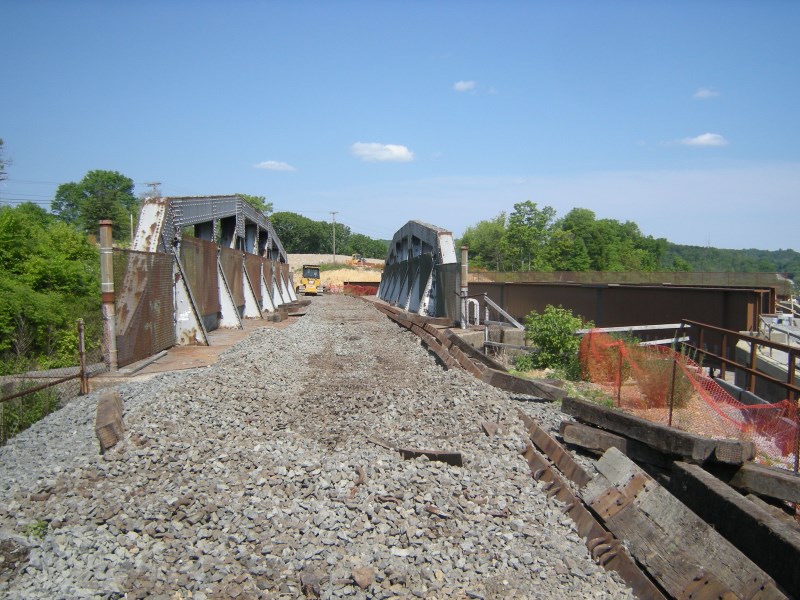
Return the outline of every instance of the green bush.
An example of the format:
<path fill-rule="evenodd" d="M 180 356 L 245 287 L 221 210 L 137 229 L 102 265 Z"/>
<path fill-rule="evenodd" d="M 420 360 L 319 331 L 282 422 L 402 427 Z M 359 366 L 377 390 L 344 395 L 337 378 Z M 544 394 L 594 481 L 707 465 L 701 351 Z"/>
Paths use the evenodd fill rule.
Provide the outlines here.
<path fill-rule="evenodd" d="M 520 372 L 525 372 L 530 371 L 534 368 L 533 363 L 534 359 L 533 355 L 529 353 L 521 354 L 515 356 L 513 360 L 515 369 Z"/>
<path fill-rule="evenodd" d="M 574 334 L 579 329 L 593 327 L 592 322 L 585 322 L 579 317 L 574 316 L 570 310 L 559 307 L 547 305 L 542 315 L 534 310 L 525 317 L 525 337 L 537 350 L 533 360 L 533 366 L 537 368 L 554 368 L 570 379 L 580 379 L 580 364 L 578 358 L 580 338 Z"/>

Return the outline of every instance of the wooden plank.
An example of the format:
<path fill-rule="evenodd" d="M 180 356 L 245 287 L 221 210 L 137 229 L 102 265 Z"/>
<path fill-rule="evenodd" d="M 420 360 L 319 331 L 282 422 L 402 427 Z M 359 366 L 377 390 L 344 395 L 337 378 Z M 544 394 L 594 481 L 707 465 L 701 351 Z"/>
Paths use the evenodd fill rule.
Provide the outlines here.
<path fill-rule="evenodd" d="M 800 476 L 786 470 L 748 462 L 742 465 L 727 481 L 729 485 L 740 490 L 789 502 L 800 503 Z"/>
<path fill-rule="evenodd" d="M 97 405 L 95 431 L 99 442 L 101 454 L 114 446 L 124 437 L 123 406 L 122 400 L 118 391 L 114 390 L 105 390 L 100 393 Z"/>
<path fill-rule="evenodd" d="M 521 378 L 513 376 L 507 373 L 497 371 L 493 369 L 487 369 L 482 373 L 481 380 L 491 385 L 510 392 L 528 395 L 553 401 L 562 399 L 567 395 L 565 391 L 560 388 L 541 382 Z"/>
<path fill-rule="evenodd" d="M 604 407 L 582 399 L 566 397 L 562 401 L 562 411 L 582 421 L 644 443 L 660 452 L 681 456 L 686 462 L 699 463 L 714 461 L 739 465 L 755 456 L 753 443 L 734 440 L 715 440 L 672 428 L 631 415 L 615 409 Z"/>
<path fill-rule="evenodd" d="M 432 450 L 428 450 L 405 448 L 396 448 L 404 459 L 412 459 L 424 456 L 433 461 L 444 462 L 453 466 L 463 467 L 463 458 L 460 452 L 456 452 Z"/>
<path fill-rule="evenodd" d="M 755 494 L 747 494 L 745 497 L 751 502 L 752 502 L 764 510 L 765 510 L 795 530 L 800 532 L 800 523 L 790 514 L 778 506 L 776 506 L 767 502 Z"/>
<path fill-rule="evenodd" d="M 676 461 L 673 466 L 670 489 L 675 496 L 758 565 L 786 590 L 800 591 L 800 533 L 755 504 L 700 467 Z"/>
<path fill-rule="evenodd" d="M 617 449 L 611 447 L 596 464 L 600 474 L 583 489 L 581 496 L 587 504 L 602 506 L 609 494 L 617 494 L 616 502 L 623 506 L 603 522 L 614 535 L 625 541 L 633 557 L 651 573 L 670 596 L 678 598 L 689 598 L 703 577 L 713 582 L 717 597 L 730 593 L 739 598 L 777 599 L 786 597 L 777 587 L 773 579 L 701 519 L 693 513 Z"/>
<path fill-rule="evenodd" d="M 504 373 L 508 370 L 501 364 L 477 349 L 473 347 L 455 332 L 447 329 L 446 334 L 452 345 L 456 346 L 463 352 L 472 359 L 480 362 L 487 367 Z"/>
<path fill-rule="evenodd" d="M 658 451 L 643 443 L 594 427 L 570 421 L 563 421 L 560 426 L 560 433 L 565 443 L 577 446 L 596 454 L 602 454 L 611 447 L 615 447 L 634 461 L 647 463 L 662 468 L 670 468 L 672 463 L 670 457 Z"/>

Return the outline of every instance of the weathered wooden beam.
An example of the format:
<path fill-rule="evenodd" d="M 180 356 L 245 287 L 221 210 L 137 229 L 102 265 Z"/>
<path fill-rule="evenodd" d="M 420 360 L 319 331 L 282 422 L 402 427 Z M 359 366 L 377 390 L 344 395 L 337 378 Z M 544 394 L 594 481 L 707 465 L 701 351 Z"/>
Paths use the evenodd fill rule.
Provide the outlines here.
<path fill-rule="evenodd" d="M 472 346 L 465 340 L 455 332 L 451 330 L 447 330 L 446 334 L 452 345 L 457 347 L 472 359 L 480 362 L 487 367 L 502 372 L 508 371 L 503 365 Z"/>
<path fill-rule="evenodd" d="M 432 450 L 428 450 L 404 448 L 396 448 L 404 459 L 412 459 L 424 456 L 433 461 L 444 462 L 453 466 L 463 467 L 463 458 L 461 452 L 456 452 Z"/>
<path fill-rule="evenodd" d="M 586 507 L 582 501 L 573 494 L 569 487 L 558 475 L 544 456 L 535 450 L 530 441 L 522 454 L 529 466 L 533 478 L 544 483 L 543 487 L 548 497 L 554 497 L 565 504 L 563 511 L 572 519 L 579 535 L 585 539 L 587 547 L 596 561 L 607 570 L 615 570 L 631 588 L 638 598 L 657 600 L 663 600 L 664 596 L 658 588 L 636 564 L 622 544 L 604 528 Z"/>
<path fill-rule="evenodd" d="M 97 405 L 95 431 L 99 442 L 101 454 L 114 446 L 124 437 L 123 406 L 122 400 L 118 391 L 114 390 L 105 390 L 100 393 Z"/>
<path fill-rule="evenodd" d="M 600 455 L 610 448 L 615 447 L 634 461 L 647 463 L 662 468 L 671 468 L 672 461 L 670 457 L 641 442 L 594 427 L 571 421 L 563 421 L 560 426 L 560 433 L 565 443 L 582 448 L 587 451 Z"/>
<path fill-rule="evenodd" d="M 713 474 L 735 488 L 744 492 L 749 492 L 783 501 L 800 503 L 800 476 L 784 469 L 767 466 L 751 462 L 747 462 L 734 471 L 723 468 L 708 468 Z"/>
<path fill-rule="evenodd" d="M 599 474 L 579 494 L 615 536 L 624 540 L 633 557 L 652 575 L 670 596 L 677 598 L 742 598 L 777 599 L 786 597 L 779 589 L 774 580 L 723 537 L 663 488 L 616 448 L 610 448 L 596 464 Z"/>
<path fill-rule="evenodd" d="M 681 456 L 686 462 L 699 463 L 714 461 L 739 465 L 755 456 L 753 443 L 734 440 L 717 440 L 703 437 L 646 420 L 623 412 L 619 410 L 601 406 L 585 400 L 566 396 L 562 401 L 562 411 L 582 421 L 644 443 L 661 452 Z"/>
<path fill-rule="evenodd" d="M 767 511 L 775 517 L 782 521 L 790 527 L 800 532 L 800 523 L 790 514 L 778 506 L 776 506 L 767 502 L 755 494 L 747 494 L 745 497 L 751 502 L 752 502 L 761 508 Z"/>
<path fill-rule="evenodd" d="M 800 589 L 800 533 L 749 500 L 699 466 L 676 461 L 673 466 L 669 490 L 689 508 L 746 555 L 786 590 L 797 593 Z"/>
<path fill-rule="evenodd" d="M 566 397 L 567 393 L 562 389 L 552 385 L 537 381 L 525 379 L 492 369 L 486 369 L 482 374 L 481 379 L 486 383 L 510 392 L 528 395 L 553 401 Z"/>

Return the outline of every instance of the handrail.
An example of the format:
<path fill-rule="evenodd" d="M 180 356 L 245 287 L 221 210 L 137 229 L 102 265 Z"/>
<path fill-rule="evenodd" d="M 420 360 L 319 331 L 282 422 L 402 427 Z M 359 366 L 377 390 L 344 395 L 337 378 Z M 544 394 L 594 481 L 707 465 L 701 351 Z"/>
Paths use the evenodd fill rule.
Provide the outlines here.
<path fill-rule="evenodd" d="M 720 361 L 722 368 L 722 376 L 724 377 L 727 366 L 730 365 L 748 374 L 747 390 L 754 393 L 756 377 L 779 386 L 786 390 L 790 401 L 794 401 L 800 398 L 800 386 L 796 385 L 796 364 L 800 354 L 800 347 L 774 342 L 749 333 L 742 333 L 685 319 L 682 322 L 695 328 L 697 332 L 697 345 L 689 344 L 684 344 L 697 351 L 700 355 L 710 357 Z M 757 346 L 762 346 L 781 351 L 787 353 L 787 381 L 783 382 L 755 369 Z M 743 364 L 725 357 L 726 347 L 730 339 L 750 343 L 750 354 L 748 358 L 748 364 Z M 703 337 L 706 330 L 722 335 L 722 357 L 704 348 Z"/>
<path fill-rule="evenodd" d="M 484 293 L 483 295 L 485 303 L 490 307 L 494 309 L 504 317 L 516 328 L 521 330 L 525 327 L 521 324 L 508 313 L 497 304 L 489 298 L 487 294 Z"/>

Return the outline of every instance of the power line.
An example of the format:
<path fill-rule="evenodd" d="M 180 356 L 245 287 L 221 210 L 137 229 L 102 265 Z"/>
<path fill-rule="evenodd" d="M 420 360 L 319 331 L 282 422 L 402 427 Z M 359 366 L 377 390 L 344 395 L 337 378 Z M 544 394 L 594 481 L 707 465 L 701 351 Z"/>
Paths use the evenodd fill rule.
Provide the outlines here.
<path fill-rule="evenodd" d="M 11 178 L 7 178 L 6 181 L 18 183 L 33 184 L 46 184 L 59 185 L 64 182 L 45 181 L 31 180 L 26 180 Z"/>

